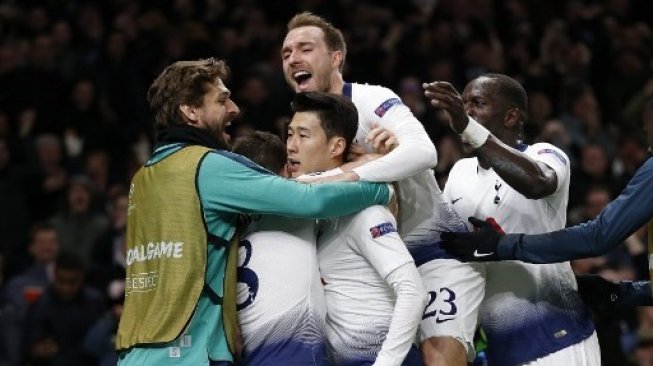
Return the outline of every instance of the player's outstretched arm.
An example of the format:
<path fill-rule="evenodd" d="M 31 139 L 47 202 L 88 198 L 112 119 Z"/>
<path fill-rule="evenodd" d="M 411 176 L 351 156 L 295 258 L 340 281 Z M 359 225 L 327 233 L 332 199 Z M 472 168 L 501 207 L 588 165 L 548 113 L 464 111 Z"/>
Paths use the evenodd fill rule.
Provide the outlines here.
<path fill-rule="evenodd" d="M 532 263 L 553 263 L 602 255 L 623 242 L 626 238 L 653 218 L 653 158 L 649 158 L 633 177 L 621 194 L 605 208 L 594 220 L 572 227 L 548 233 L 532 235 L 518 234 L 501 235 L 490 230 L 481 230 L 471 233 L 443 233 L 445 249 L 465 260 L 481 260 L 473 256 L 475 251 L 482 253 L 493 252 L 494 256 L 485 260 L 519 260 Z"/>
<path fill-rule="evenodd" d="M 353 213 L 372 205 L 387 205 L 391 196 L 391 189 L 387 184 L 369 183 L 365 182 L 345 183 L 306 184 L 297 182 L 274 175 L 236 154 L 221 152 L 217 153 L 209 153 L 203 161 L 198 173 L 198 184 L 204 210 L 214 209 L 223 212 L 273 214 L 292 217 L 319 218 L 326 218 Z"/>

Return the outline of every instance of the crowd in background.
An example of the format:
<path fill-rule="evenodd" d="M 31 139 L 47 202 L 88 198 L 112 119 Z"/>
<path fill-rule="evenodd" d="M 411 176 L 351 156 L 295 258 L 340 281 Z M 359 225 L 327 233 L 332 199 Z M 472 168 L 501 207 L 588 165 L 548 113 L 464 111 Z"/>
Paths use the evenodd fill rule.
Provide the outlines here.
<path fill-rule="evenodd" d="M 641 101 L 653 96 L 653 3 L 649 0 L 443 0 L 380 1 L 329 0 L 112 0 L 104 1 L 58 0 L 5 0 L 0 3 L 0 292 L 0 365 L 115 365 L 111 343 L 120 312 L 121 282 L 124 272 L 124 236 L 129 182 L 133 173 L 148 157 L 155 139 L 145 94 L 152 80 L 164 67 L 177 60 L 216 57 L 227 60 L 232 72 L 227 84 L 242 112 L 230 132 L 235 137 L 260 129 L 282 134 L 289 118 L 291 93 L 282 76 L 280 50 L 287 20 L 305 9 L 323 16 L 343 30 L 348 46 L 344 75 L 346 80 L 387 86 L 395 90 L 423 124 L 438 149 L 439 161 L 434 173 L 443 186 L 450 168 L 463 154 L 442 113 L 425 103 L 421 82 L 445 79 L 461 90 L 467 81 L 487 72 L 505 73 L 521 81 L 529 95 L 529 120 L 524 126 L 524 142 L 548 141 L 565 150 L 572 162 L 568 221 L 571 225 L 593 218 L 610 201 L 649 155 L 641 129 Z M 653 307 L 595 313 L 605 365 L 653 365 Z M 608 255 L 573 262 L 575 273 L 597 273 L 614 280 L 649 278 L 645 228 Z"/>

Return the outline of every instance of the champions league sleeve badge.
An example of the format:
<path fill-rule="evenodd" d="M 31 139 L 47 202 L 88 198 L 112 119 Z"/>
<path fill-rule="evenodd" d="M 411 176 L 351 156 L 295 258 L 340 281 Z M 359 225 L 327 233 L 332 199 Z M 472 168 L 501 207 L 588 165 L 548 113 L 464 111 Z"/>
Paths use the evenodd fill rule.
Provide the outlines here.
<path fill-rule="evenodd" d="M 370 229 L 370 233 L 372 237 L 373 238 L 377 238 L 384 235 L 395 232 L 397 232 L 397 231 L 393 224 L 389 222 L 385 222 L 371 228 Z"/>

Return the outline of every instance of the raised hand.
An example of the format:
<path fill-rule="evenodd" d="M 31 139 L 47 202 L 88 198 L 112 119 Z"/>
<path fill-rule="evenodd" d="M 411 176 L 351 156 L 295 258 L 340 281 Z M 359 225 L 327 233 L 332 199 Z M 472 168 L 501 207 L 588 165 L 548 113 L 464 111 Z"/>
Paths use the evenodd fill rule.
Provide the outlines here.
<path fill-rule="evenodd" d="M 430 83 L 423 83 L 424 94 L 430 101 L 430 102 L 434 107 L 443 109 L 448 115 L 451 128 L 459 134 L 463 132 L 467 126 L 469 118 L 465 110 L 464 104 L 461 96 L 455 88 L 448 82 L 435 81 Z"/>

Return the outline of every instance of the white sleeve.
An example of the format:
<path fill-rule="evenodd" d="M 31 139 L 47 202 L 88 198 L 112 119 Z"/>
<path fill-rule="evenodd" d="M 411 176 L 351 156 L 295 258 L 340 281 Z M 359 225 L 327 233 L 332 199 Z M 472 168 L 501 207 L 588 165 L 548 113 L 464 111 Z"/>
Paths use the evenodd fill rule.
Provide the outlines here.
<path fill-rule="evenodd" d="M 397 139 L 398 145 L 394 150 L 382 157 L 352 170 L 363 180 L 379 182 L 388 182 L 400 180 L 414 175 L 437 165 L 437 154 L 436 149 L 422 125 L 415 117 L 407 106 L 402 103 L 396 94 L 390 92 L 385 95 L 394 97 L 391 97 L 378 106 L 370 105 L 371 102 L 357 104 L 357 108 L 363 108 L 360 112 L 366 120 L 359 123 L 370 123 L 374 122 L 392 132 Z"/>
<path fill-rule="evenodd" d="M 407 263 L 413 263 L 413 259 L 407 249 L 405 244 L 398 234 L 396 220 L 387 208 L 383 206 L 372 206 L 365 209 L 355 216 L 352 226 L 356 228 L 355 235 L 355 241 L 357 249 L 361 255 L 367 259 L 370 264 L 379 274 L 381 278 L 384 278 L 391 272 Z"/>
<path fill-rule="evenodd" d="M 408 353 L 415 337 L 426 302 L 425 292 L 422 281 L 417 269 L 413 263 L 407 263 L 393 271 L 386 276 L 385 280 L 393 290 L 396 297 L 395 305 L 389 330 L 373 366 L 400 366 Z"/>
<path fill-rule="evenodd" d="M 556 192 L 560 191 L 561 188 L 568 186 L 568 182 L 570 178 L 570 168 L 569 159 L 563 151 L 553 145 L 546 143 L 538 143 L 531 146 L 531 150 L 528 155 L 535 160 L 543 163 L 552 169 L 556 173 L 557 179 L 557 185 Z"/>

